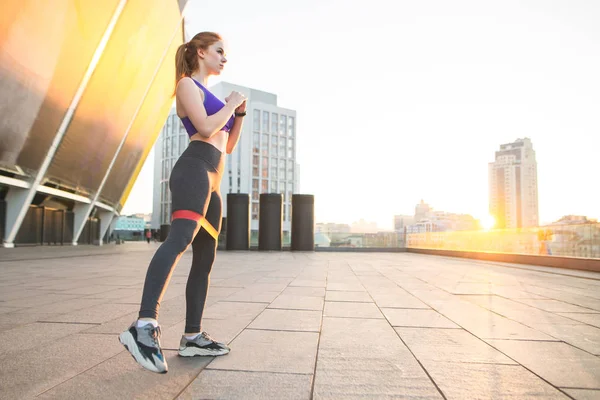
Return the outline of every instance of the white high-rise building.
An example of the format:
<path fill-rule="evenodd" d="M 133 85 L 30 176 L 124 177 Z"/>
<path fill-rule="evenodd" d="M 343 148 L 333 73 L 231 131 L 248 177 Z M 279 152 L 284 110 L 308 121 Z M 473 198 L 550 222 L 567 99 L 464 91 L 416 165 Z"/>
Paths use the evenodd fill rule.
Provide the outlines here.
<path fill-rule="evenodd" d="M 539 226 L 538 200 L 537 169 L 535 153 L 530 138 L 523 138 L 511 143 L 501 145 L 500 150 L 495 152 L 495 161 L 489 164 L 489 189 L 490 213 L 496 219 L 496 228 L 518 228 Z"/>
<path fill-rule="evenodd" d="M 299 192 L 299 167 L 296 161 L 296 111 L 277 106 L 277 95 L 224 82 L 208 88 L 213 94 L 222 100 L 234 90 L 244 94 L 248 97 L 247 111 L 240 139 L 236 148 L 232 154 L 226 156 L 226 166 L 221 188 L 223 203 L 223 217 L 227 214 L 227 193 L 249 193 L 250 199 L 252 242 L 256 243 L 258 229 L 259 197 L 260 193 L 281 193 L 283 197 L 283 221 L 284 243 L 288 243 L 291 223 L 291 194 Z M 168 181 L 172 167 L 189 142 L 187 134 L 173 108 L 155 145 L 154 205 L 152 227 L 159 228 L 161 224 L 168 224 L 171 211 L 171 202 Z"/>

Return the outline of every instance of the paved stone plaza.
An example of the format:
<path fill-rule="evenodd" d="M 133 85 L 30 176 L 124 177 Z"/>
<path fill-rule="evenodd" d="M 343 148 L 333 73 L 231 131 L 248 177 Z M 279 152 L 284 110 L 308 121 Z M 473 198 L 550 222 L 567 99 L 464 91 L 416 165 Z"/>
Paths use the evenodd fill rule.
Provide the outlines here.
<path fill-rule="evenodd" d="M 158 244 L 139 243 L 116 246 L 65 248 L 0 249 L 0 399 L 360 399 L 600 399 L 600 273 L 595 273 L 401 253 L 218 252 L 203 327 L 216 339 L 229 342 L 233 352 L 220 358 L 182 359 L 175 354 L 184 325 L 186 279 L 192 253 L 185 254 L 174 274 L 161 307 L 162 342 L 169 364 L 169 374 L 159 375 L 144 370 L 135 363 L 116 338 L 135 318 L 147 265 Z"/>

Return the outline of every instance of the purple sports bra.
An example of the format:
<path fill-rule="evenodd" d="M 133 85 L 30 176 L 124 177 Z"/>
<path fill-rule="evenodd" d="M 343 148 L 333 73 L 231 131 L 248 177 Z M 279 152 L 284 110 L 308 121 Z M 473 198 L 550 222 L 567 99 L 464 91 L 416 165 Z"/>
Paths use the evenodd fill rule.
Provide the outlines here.
<path fill-rule="evenodd" d="M 206 110 L 208 116 L 212 115 L 216 113 L 223 108 L 225 104 L 220 100 L 201 84 L 192 78 L 195 83 L 205 94 L 203 103 Z M 191 120 L 187 116 L 180 119 L 190 137 L 198 132 L 194 126 Z M 233 125 L 234 119 L 232 115 L 225 125 L 221 130 L 228 132 L 230 131 Z"/>

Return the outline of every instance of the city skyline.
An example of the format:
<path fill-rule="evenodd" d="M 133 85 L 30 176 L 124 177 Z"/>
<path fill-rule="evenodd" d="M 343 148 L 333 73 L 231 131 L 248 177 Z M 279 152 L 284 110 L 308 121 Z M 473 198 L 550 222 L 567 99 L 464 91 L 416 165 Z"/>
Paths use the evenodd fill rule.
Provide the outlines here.
<path fill-rule="evenodd" d="M 422 197 L 444 211 L 469 214 L 479 219 L 489 215 L 488 166 L 498 145 L 528 136 L 535 143 L 537 156 L 540 224 L 549 223 L 571 213 L 599 218 L 600 189 L 592 183 L 593 161 L 599 145 L 600 122 L 594 116 L 600 101 L 600 58 L 595 50 L 600 43 L 600 28 L 593 22 L 600 19 L 600 5 L 589 3 L 508 2 L 492 5 L 465 1 L 448 4 L 437 0 L 429 5 L 400 1 L 390 13 L 385 1 L 369 2 L 368 8 L 340 6 L 335 1 L 309 1 L 291 5 L 265 1 L 257 5 L 238 2 L 222 4 L 190 3 L 186 20 L 187 33 L 203 30 L 220 31 L 228 46 L 229 62 L 222 76 L 208 83 L 212 86 L 222 80 L 279 94 L 279 101 L 298 112 L 298 163 L 302 165 L 301 192 L 315 194 L 316 221 L 350 223 L 361 218 L 391 228 L 394 214 L 407 214 Z M 310 31 L 295 21 L 313 19 Z M 134 193 L 124 210 L 143 211 L 132 208 Z M 143 207 L 144 196 L 138 196 L 138 207 Z M 221 15 L 229 16 L 224 24 Z M 362 27 L 357 35 L 354 26 Z"/>

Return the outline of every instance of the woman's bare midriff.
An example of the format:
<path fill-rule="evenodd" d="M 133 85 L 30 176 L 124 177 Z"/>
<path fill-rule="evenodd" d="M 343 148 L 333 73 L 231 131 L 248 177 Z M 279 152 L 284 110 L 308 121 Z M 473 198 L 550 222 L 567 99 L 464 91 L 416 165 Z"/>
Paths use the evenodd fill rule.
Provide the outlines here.
<path fill-rule="evenodd" d="M 228 132 L 222 130 L 218 132 L 210 138 L 206 138 L 202 137 L 198 132 L 190 137 L 190 141 L 196 140 L 205 142 L 210 144 L 217 148 L 220 152 L 224 153 L 227 144 L 228 136 Z"/>

